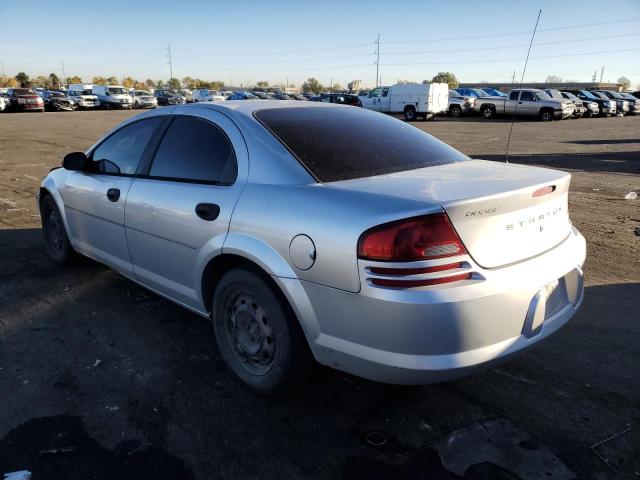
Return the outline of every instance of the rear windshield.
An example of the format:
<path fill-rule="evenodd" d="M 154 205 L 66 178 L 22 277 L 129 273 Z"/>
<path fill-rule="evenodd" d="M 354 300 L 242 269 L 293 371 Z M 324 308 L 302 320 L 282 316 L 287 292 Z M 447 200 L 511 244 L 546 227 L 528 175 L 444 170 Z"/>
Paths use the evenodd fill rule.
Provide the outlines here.
<path fill-rule="evenodd" d="M 255 117 L 280 140 L 319 181 L 328 182 L 379 175 L 468 160 L 465 155 L 421 130 L 411 125 L 383 114 L 356 107 L 335 107 L 323 108 L 310 107 L 267 109 L 255 112 Z"/>

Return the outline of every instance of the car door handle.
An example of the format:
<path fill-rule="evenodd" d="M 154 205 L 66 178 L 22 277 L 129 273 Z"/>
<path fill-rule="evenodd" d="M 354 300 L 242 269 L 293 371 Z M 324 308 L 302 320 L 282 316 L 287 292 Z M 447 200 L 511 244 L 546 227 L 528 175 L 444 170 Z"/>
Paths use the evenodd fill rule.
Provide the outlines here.
<path fill-rule="evenodd" d="M 115 202 L 119 201 L 120 195 L 120 190 L 117 188 L 109 188 L 107 192 L 107 197 L 110 201 Z"/>
<path fill-rule="evenodd" d="M 521 104 L 524 102 L 520 101 L 517 103 Z"/>
<path fill-rule="evenodd" d="M 218 205 L 209 203 L 199 203 L 195 208 L 195 212 L 197 216 L 204 220 L 209 221 L 213 221 L 217 219 L 219 215 L 220 211 L 220 207 Z"/>

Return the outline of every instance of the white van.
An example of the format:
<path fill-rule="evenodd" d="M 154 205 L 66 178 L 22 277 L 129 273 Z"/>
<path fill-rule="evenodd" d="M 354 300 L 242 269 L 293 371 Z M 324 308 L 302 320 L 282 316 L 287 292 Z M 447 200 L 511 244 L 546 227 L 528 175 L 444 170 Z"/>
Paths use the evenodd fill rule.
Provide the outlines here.
<path fill-rule="evenodd" d="M 218 101 L 225 100 L 226 98 L 225 96 L 221 95 L 218 91 L 214 90 L 206 89 L 194 89 L 192 92 L 192 101 L 195 103 L 199 102 Z"/>
<path fill-rule="evenodd" d="M 100 106 L 100 102 L 98 98 L 92 91 L 93 85 L 89 84 L 68 84 L 68 96 L 78 109 L 84 109 L 97 108 Z"/>
<path fill-rule="evenodd" d="M 368 95 L 359 97 L 361 99 L 363 108 L 369 109 L 386 113 L 403 113 L 406 120 L 411 121 L 421 116 L 425 118 L 448 111 L 449 93 L 448 83 L 414 84 L 398 84 L 390 86 L 383 86 L 373 89 Z"/>
<path fill-rule="evenodd" d="M 128 91 L 124 86 L 118 85 L 94 85 L 92 88 L 92 93 L 97 96 L 102 106 L 106 108 L 123 108 L 130 109 L 132 106 L 132 99 Z"/>

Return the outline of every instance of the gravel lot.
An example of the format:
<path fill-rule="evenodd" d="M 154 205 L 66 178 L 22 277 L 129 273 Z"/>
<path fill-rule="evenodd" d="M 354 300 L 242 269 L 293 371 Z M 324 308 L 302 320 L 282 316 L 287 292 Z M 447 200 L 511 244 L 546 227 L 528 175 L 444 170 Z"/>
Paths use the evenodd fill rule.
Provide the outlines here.
<path fill-rule="evenodd" d="M 68 152 L 87 149 L 102 133 L 136 112 L 90 112 L 0 115 L 0 457 L 0 473 L 29 468 L 39 479 L 192 478 L 199 479 L 230 478 L 462 478 L 442 469 L 434 444 L 455 430 L 481 422 L 504 419 L 531 437 L 524 447 L 545 446 L 580 479 L 640 478 L 640 237 L 633 232 L 640 224 L 640 200 L 624 200 L 625 193 L 640 190 L 640 117 L 545 122 L 519 121 L 514 125 L 510 161 L 554 167 L 573 172 L 569 209 L 574 223 L 587 238 L 589 248 L 586 269 L 587 290 L 583 309 L 567 327 L 543 344 L 496 369 L 445 384 L 408 388 L 379 385 L 319 367 L 304 389 L 285 398 L 265 399 L 248 394 L 227 372 L 216 349 L 210 323 L 141 288 L 111 270 L 87 259 L 68 269 L 55 266 L 45 255 L 34 198 L 41 177 Z M 415 124 L 473 157 L 503 161 L 509 121 L 441 118 Z M 466 478 L 516 478 L 505 471 L 489 470 L 467 474 Z M 384 445 L 372 445 L 371 431 L 383 433 Z M 592 450 L 592 445 L 627 429 L 632 429 Z"/>

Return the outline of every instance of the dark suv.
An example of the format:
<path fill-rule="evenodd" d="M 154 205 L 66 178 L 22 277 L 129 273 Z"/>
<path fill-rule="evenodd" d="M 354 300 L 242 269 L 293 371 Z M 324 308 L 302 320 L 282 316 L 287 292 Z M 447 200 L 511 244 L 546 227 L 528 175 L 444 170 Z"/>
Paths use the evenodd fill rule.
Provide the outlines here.
<path fill-rule="evenodd" d="M 331 93 L 323 93 L 316 97 L 313 97 L 309 100 L 328 103 L 332 103 L 348 105 L 362 107 L 362 103 L 358 96 L 353 94 Z"/>
<path fill-rule="evenodd" d="M 171 89 L 158 89 L 154 91 L 154 95 L 157 99 L 158 105 L 178 105 L 186 103 L 186 99 L 176 91 Z"/>

